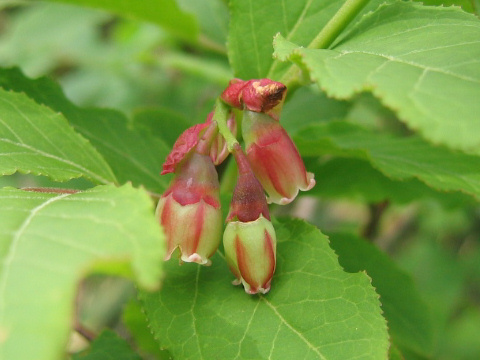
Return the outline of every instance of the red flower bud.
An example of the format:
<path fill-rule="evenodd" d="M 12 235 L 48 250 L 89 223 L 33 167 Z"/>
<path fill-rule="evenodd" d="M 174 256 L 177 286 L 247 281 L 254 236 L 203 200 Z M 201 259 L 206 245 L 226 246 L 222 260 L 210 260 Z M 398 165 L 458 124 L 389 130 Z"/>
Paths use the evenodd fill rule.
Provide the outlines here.
<path fill-rule="evenodd" d="M 253 79 L 248 81 L 244 81 L 239 79 L 234 79 L 230 81 L 229 85 L 221 95 L 221 99 L 229 105 L 239 109 L 245 109 L 256 112 L 263 112 L 278 120 L 280 111 L 285 97 L 287 88 L 284 84 L 268 79 Z"/>
<path fill-rule="evenodd" d="M 271 223 L 263 189 L 253 173 L 243 152 L 238 143 L 233 152 L 239 168 L 239 178 L 232 197 L 232 201 L 229 214 L 227 218 L 228 223 L 225 230 L 223 240 L 227 264 L 237 279 L 233 282 L 237 285 L 242 283 L 246 292 L 252 294 L 269 292 L 273 274 L 275 270 L 276 256 L 276 238 L 274 229 Z"/>
<path fill-rule="evenodd" d="M 198 125 L 187 130 L 179 137 L 165 163 L 163 173 L 170 172 L 173 168 L 176 175 L 172 183 L 159 201 L 157 208 L 157 216 L 165 232 L 167 240 L 167 250 L 166 261 L 170 258 L 174 250 L 179 246 L 181 253 L 181 260 L 187 262 L 195 262 L 208 265 L 212 262 L 208 258 L 212 256 L 218 247 L 221 236 L 222 223 L 219 196 L 219 189 L 218 176 L 212 161 L 208 154 L 212 138 L 216 133 L 216 126 L 209 126 L 202 137 Z"/>
<path fill-rule="evenodd" d="M 243 136 L 246 146 L 247 157 L 257 178 L 269 196 L 268 201 L 279 204 L 289 204 L 297 195 L 299 190 L 306 191 L 311 189 L 315 185 L 314 174 L 306 172 L 304 164 L 293 142 L 279 122 L 275 120 L 266 114 L 253 112 L 245 110 L 242 125 L 242 130 Z"/>
<path fill-rule="evenodd" d="M 234 108 L 243 109 L 242 92 L 247 82 L 240 79 L 232 79 L 227 87 L 220 96 L 223 101 Z"/>

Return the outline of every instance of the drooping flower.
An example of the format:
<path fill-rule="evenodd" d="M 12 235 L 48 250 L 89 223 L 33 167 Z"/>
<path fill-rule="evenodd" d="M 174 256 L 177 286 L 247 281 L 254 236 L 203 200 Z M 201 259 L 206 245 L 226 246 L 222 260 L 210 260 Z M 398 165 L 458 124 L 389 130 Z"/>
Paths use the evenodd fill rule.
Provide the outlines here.
<path fill-rule="evenodd" d="M 250 294 L 267 293 L 270 289 L 271 280 L 275 270 L 276 258 L 276 235 L 271 222 L 263 188 L 254 175 L 243 152 L 237 143 L 233 151 L 239 170 L 239 177 L 233 195 L 223 239 L 227 264 L 236 278 L 234 285 L 242 283 L 246 292 Z"/>
<path fill-rule="evenodd" d="M 167 251 L 166 260 L 170 259 L 173 252 L 177 247 L 180 249 L 182 261 L 208 265 L 212 263 L 209 259 L 217 249 L 221 238 L 222 223 L 219 196 L 219 185 L 217 172 L 209 155 L 211 143 L 216 133 L 216 123 L 209 124 L 199 124 L 188 129 L 180 136 L 163 166 L 162 175 L 173 171 L 175 175 L 173 182 L 162 196 L 157 206 L 157 216 L 164 229 L 167 240 Z"/>
<path fill-rule="evenodd" d="M 245 110 L 242 125 L 242 132 L 245 143 L 247 157 L 257 178 L 260 182 L 269 196 L 267 200 L 271 202 L 284 205 L 290 203 L 297 195 L 299 190 L 305 191 L 309 190 L 315 185 L 314 174 L 306 171 L 303 161 L 294 143 L 278 121 L 266 114 L 262 113 Z"/>

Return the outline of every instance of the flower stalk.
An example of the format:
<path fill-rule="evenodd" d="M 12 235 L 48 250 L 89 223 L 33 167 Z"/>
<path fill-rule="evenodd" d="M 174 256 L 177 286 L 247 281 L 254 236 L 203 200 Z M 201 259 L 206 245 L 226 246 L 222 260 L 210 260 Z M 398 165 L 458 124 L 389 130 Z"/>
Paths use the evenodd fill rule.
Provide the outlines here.
<path fill-rule="evenodd" d="M 219 98 L 218 98 L 215 104 L 215 112 L 213 117 L 213 121 L 216 121 L 218 126 L 218 130 L 225 140 L 226 141 L 229 152 L 231 152 L 236 144 L 238 144 L 237 140 L 228 127 L 227 122 L 229 117 L 230 107 L 226 104 Z"/>
<path fill-rule="evenodd" d="M 263 188 L 255 176 L 244 153 L 240 146 L 236 145 L 233 152 L 239 171 L 239 176 L 233 194 L 229 213 L 226 220 L 227 224 L 223 238 L 226 260 L 230 269 L 235 276 L 234 285 L 243 284 L 245 291 L 250 294 L 265 293 L 269 291 L 276 264 L 276 238 L 275 231 L 271 222 Z"/>

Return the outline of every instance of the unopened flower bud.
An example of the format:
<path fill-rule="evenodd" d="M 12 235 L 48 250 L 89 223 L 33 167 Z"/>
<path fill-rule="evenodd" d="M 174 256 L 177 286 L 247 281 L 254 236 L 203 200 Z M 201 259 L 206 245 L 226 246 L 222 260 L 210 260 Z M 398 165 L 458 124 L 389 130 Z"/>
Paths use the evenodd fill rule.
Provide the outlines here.
<path fill-rule="evenodd" d="M 240 109 L 244 109 L 256 112 L 263 112 L 278 120 L 285 96 L 287 88 L 284 84 L 268 79 L 254 79 L 246 81 L 238 79 L 234 79 L 230 81 L 229 85 L 221 95 L 221 99 L 230 106 Z"/>

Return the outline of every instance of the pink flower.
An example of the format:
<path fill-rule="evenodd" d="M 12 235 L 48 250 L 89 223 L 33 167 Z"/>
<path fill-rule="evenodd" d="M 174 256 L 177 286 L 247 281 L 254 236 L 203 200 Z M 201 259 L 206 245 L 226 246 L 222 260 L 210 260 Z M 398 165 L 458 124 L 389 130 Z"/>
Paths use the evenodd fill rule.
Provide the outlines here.
<path fill-rule="evenodd" d="M 264 113 L 254 112 L 245 109 L 242 125 L 242 132 L 246 147 L 247 157 L 257 178 L 269 196 L 267 200 L 274 203 L 281 204 L 289 204 L 297 195 L 299 190 L 306 191 L 311 189 L 315 184 L 314 175 L 306 171 L 303 161 L 298 152 L 293 142 L 286 132 L 277 120 Z"/>
<path fill-rule="evenodd" d="M 195 262 L 206 265 L 212 264 L 209 259 L 217 249 L 221 238 L 222 223 L 219 196 L 219 185 L 217 172 L 209 155 L 210 145 L 216 133 L 216 124 L 209 125 L 201 124 L 188 129 L 180 136 L 163 166 L 162 174 L 174 172 L 176 176 L 167 190 L 162 196 L 157 206 L 157 216 L 164 230 L 167 240 L 167 251 L 166 260 L 170 259 L 174 250 L 178 247 L 181 253 L 181 260 L 187 262 Z"/>
<path fill-rule="evenodd" d="M 239 168 L 239 178 L 232 197 L 232 201 L 223 240 L 227 264 L 235 276 L 234 285 L 242 283 L 246 292 L 250 294 L 267 293 L 270 289 L 271 280 L 275 270 L 276 258 L 276 237 L 274 229 L 271 223 L 263 188 L 255 177 L 238 143 L 233 152 Z"/>

